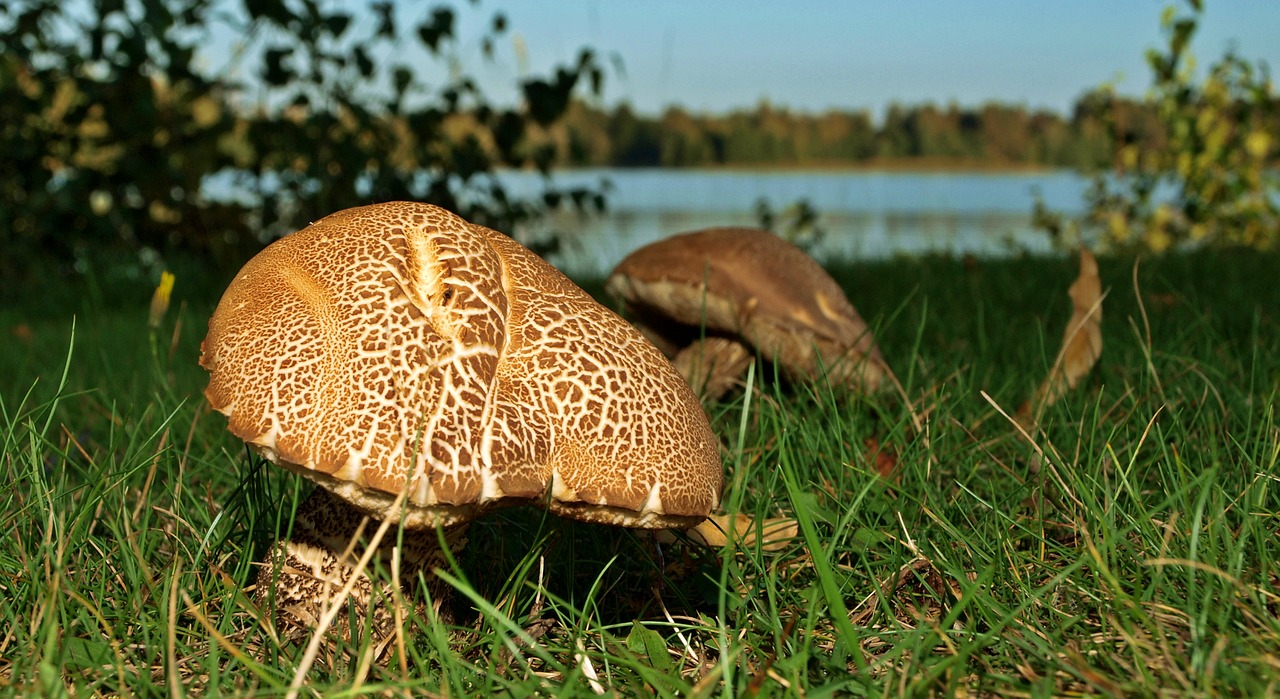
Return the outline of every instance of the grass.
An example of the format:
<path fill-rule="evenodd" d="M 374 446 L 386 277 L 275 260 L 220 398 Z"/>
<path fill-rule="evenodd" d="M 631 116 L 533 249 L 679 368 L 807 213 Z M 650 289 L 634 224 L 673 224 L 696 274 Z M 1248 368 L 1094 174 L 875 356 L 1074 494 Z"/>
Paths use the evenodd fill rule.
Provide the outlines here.
<path fill-rule="evenodd" d="M 1133 282 L 1133 260 L 1102 258 L 1104 355 L 1091 380 L 1048 410 L 1039 430 L 1024 437 L 996 408 L 1012 413 L 1048 371 L 1071 310 L 1064 291 L 1076 274 L 1072 259 L 962 262 L 939 257 L 850 266 L 835 271 L 877 334 L 928 429 L 917 435 L 903 402 L 890 394 L 856 399 L 819 386 L 780 387 L 764 367 L 753 376 L 753 388 L 712 407 L 713 424 L 725 446 L 727 510 L 798 518 L 802 535 L 784 552 L 715 552 L 680 543 L 662 547 L 629 532 L 564 521 L 528 508 L 494 512 L 472 527 L 471 543 L 449 575 L 467 609 L 453 629 L 409 618 L 388 659 L 378 660 L 367 643 L 327 643 L 302 686 L 303 695 L 416 694 L 593 695 L 596 688 L 627 695 L 782 696 L 978 694 L 1027 697 L 1074 695 L 1266 696 L 1280 693 L 1280 431 L 1274 410 L 1280 383 L 1280 257 L 1246 252 L 1202 252 L 1143 261 Z M 205 279 L 192 267 L 179 273 L 174 306 L 157 334 L 147 331 L 148 289 L 139 282 L 80 297 L 57 285 L 0 310 L 0 466 L 6 486 L 0 501 L 0 690 L 35 695 L 286 694 L 302 660 L 307 640 L 282 639 L 242 591 L 301 493 L 299 480 L 251 458 L 203 403 L 197 345 L 223 279 Z"/>

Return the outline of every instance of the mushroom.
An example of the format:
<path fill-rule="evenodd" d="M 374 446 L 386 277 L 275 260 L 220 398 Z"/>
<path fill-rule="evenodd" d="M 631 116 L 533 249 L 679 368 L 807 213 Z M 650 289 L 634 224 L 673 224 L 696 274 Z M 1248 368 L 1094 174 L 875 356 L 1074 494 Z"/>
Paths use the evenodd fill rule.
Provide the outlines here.
<path fill-rule="evenodd" d="M 606 289 L 622 302 L 642 332 L 671 358 L 692 386 L 706 399 L 715 399 L 729 389 L 749 364 L 753 350 L 774 361 L 790 379 L 815 380 L 824 374 L 832 382 L 865 392 L 874 392 L 892 375 L 868 327 L 837 284 L 817 262 L 796 247 L 765 230 L 738 228 L 712 228 L 669 237 L 634 251 L 616 266 L 606 283 Z"/>
<path fill-rule="evenodd" d="M 695 396 L 669 362 L 629 324 L 598 303 L 546 262 L 507 236 L 430 205 L 400 202 L 345 209 L 273 243 L 248 262 L 227 288 L 209 323 L 199 363 L 211 374 L 205 394 L 212 407 L 227 416 L 230 431 L 268 459 L 318 485 L 297 510 L 290 540 L 277 542 L 256 584 L 259 601 L 274 599 L 282 620 L 313 627 L 326 599 L 355 575 L 353 598 L 385 634 L 391 619 L 382 598 L 397 591 L 376 587 L 354 566 L 361 550 L 352 544 L 366 517 L 399 521 L 405 529 L 401 551 L 387 543 L 376 554 L 389 563 L 398 553 L 405 594 L 416 595 L 412 582 L 420 570 L 437 605 L 449 589 L 429 571 L 446 559 L 436 529 L 452 552 L 465 545 L 465 524 L 488 509 L 530 502 L 572 519 L 645 529 L 686 528 L 702 521 L 718 503 L 722 474 L 717 441 Z"/>

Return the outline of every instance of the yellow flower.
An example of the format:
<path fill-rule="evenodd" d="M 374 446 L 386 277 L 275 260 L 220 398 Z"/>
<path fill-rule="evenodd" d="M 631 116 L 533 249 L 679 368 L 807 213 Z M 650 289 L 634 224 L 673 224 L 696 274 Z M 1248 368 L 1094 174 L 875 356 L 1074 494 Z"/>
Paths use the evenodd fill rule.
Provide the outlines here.
<path fill-rule="evenodd" d="M 162 273 L 160 282 L 153 294 L 150 306 L 149 325 L 153 330 L 158 328 L 169 306 L 171 294 L 176 277 L 171 273 L 166 271 Z"/>

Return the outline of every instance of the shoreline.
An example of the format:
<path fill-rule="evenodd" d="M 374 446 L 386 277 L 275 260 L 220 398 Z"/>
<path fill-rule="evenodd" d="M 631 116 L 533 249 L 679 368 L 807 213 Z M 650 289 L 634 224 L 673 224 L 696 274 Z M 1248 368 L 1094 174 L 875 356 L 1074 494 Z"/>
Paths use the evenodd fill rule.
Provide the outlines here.
<path fill-rule="evenodd" d="M 859 162 L 837 161 L 820 161 L 756 164 L 716 164 L 692 166 L 632 165 L 577 165 L 552 167 L 552 172 L 584 172 L 604 170 L 663 171 L 678 172 L 738 172 L 757 173 L 780 172 L 784 173 L 805 172 L 835 173 L 844 172 L 864 173 L 869 172 L 882 172 L 928 174 L 1040 174 L 1060 172 L 1076 173 L 1083 177 L 1090 177 L 1093 173 L 1074 168 L 1032 164 L 995 162 L 967 159 L 911 158 L 879 158 Z M 499 171 L 533 172 L 537 170 L 521 168 L 504 168 Z"/>

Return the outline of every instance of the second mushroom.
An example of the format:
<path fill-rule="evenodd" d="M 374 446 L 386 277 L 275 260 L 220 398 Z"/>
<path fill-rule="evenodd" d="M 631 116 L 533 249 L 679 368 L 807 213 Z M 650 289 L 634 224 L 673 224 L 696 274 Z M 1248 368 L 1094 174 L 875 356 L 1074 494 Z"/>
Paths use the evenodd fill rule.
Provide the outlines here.
<path fill-rule="evenodd" d="M 606 290 L 622 301 L 640 331 L 666 353 L 702 398 L 713 400 L 732 388 L 757 352 L 775 363 L 791 380 L 815 380 L 823 376 L 833 383 L 861 392 L 876 392 L 892 374 L 869 329 L 837 283 L 807 254 L 768 231 L 742 228 L 712 228 L 666 238 L 636 250 L 619 263 L 607 281 Z"/>

